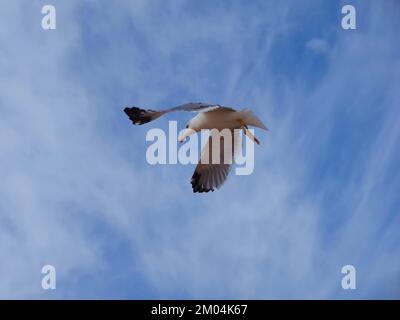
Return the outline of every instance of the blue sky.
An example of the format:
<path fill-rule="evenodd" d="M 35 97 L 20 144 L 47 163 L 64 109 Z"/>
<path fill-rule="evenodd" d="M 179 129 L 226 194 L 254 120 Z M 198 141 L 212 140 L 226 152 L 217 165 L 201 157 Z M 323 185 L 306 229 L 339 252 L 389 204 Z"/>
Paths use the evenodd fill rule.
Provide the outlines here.
<path fill-rule="evenodd" d="M 44 31 L 41 27 L 41 8 L 47 1 L 3 1 L 0 16 L 0 242 L 0 298 L 70 299 L 75 298 L 174 298 L 333 299 L 400 298 L 400 213 L 399 188 L 400 45 L 398 39 L 400 7 L 398 1 L 200 1 L 54 1 L 57 12 L 57 30 Z M 149 166 L 145 160 L 146 133 L 153 125 L 133 127 L 122 112 L 124 106 L 134 105 L 158 108 L 177 105 L 188 101 L 199 101 L 253 109 L 271 130 L 267 133 L 255 131 L 262 142 L 256 149 L 254 174 L 247 176 L 230 176 L 223 188 L 211 194 L 193 194 L 189 181 L 195 166 Z M 55 265 L 57 272 L 57 289 L 49 292 L 41 288 L 41 267 L 46 264 Z M 342 30 L 341 9 L 344 4 L 353 4 L 357 11 L 357 30 Z M 348 264 L 354 265 L 357 272 L 357 290 L 341 289 L 341 267 Z M 154 125 L 167 129 L 170 116 L 158 120 Z M 176 114 L 180 126 L 184 126 L 191 115 Z"/>

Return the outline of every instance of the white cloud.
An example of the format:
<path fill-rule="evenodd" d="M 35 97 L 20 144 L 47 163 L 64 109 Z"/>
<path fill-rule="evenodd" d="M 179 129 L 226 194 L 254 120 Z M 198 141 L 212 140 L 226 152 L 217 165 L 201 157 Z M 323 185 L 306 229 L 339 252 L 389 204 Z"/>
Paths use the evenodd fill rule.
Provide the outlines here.
<path fill-rule="evenodd" d="M 329 52 L 329 45 L 327 41 L 323 39 L 314 38 L 305 43 L 306 48 L 310 49 L 316 53 L 321 54 L 323 54 Z"/>

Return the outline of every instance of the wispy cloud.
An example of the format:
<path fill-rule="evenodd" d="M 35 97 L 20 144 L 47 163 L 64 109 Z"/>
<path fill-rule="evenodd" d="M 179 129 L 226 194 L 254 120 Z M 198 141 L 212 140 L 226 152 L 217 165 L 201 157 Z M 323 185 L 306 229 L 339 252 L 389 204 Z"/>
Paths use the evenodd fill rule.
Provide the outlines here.
<path fill-rule="evenodd" d="M 329 50 L 329 45 L 327 41 L 322 39 L 313 38 L 306 43 L 306 48 L 313 50 L 316 53 L 322 53 L 320 54 L 327 53 Z"/>

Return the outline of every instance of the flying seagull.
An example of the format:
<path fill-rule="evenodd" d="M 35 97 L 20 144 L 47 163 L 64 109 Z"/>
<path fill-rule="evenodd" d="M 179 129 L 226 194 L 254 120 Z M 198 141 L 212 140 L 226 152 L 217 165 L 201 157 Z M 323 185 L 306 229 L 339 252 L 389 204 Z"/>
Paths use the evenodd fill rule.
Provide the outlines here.
<path fill-rule="evenodd" d="M 238 110 L 228 107 L 203 103 L 187 103 L 169 109 L 159 110 L 144 109 L 136 107 L 127 107 L 123 110 L 127 115 L 134 125 L 141 125 L 152 121 L 167 113 L 177 111 L 186 111 L 197 112 L 198 114 L 190 120 L 178 138 L 178 142 L 183 142 L 191 133 L 199 132 L 203 129 L 216 129 L 220 131 L 224 129 L 230 129 L 232 133 L 234 129 L 243 129 L 244 133 L 253 141 L 259 144 L 259 140 L 248 130 L 248 125 L 267 130 L 269 129 L 248 109 Z M 192 190 L 199 193 L 212 191 L 216 188 L 220 188 L 228 176 L 230 165 L 226 161 L 218 163 L 212 163 L 212 161 L 202 161 L 205 153 L 210 159 L 212 156 L 212 135 L 210 134 L 208 141 L 201 151 L 202 156 L 191 179 Z M 220 142 L 220 157 L 223 157 L 224 148 L 224 144 Z M 239 146 L 233 146 L 232 151 L 233 155 L 237 150 Z"/>

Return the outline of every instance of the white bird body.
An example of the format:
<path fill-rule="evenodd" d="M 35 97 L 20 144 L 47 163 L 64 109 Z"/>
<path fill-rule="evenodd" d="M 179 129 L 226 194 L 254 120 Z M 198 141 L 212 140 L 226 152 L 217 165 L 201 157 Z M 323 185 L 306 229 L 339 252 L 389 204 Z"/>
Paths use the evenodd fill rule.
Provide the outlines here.
<path fill-rule="evenodd" d="M 266 126 L 256 117 L 252 113 L 250 110 L 246 109 L 238 111 L 227 109 L 220 108 L 206 112 L 200 112 L 193 118 L 189 122 L 188 127 L 196 131 L 197 132 L 203 129 L 215 129 L 222 130 L 227 128 L 230 129 L 238 129 L 245 125 L 250 125 L 264 129 L 268 130 Z"/>
<path fill-rule="evenodd" d="M 188 127 L 196 131 L 197 132 L 203 129 L 213 129 L 222 130 L 226 128 L 233 129 L 237 128 L 241 128 L 239 120 L 238 113 L 235 111 L 218 109 L 207 112 L 200 112 L 188 122 Z"/>

